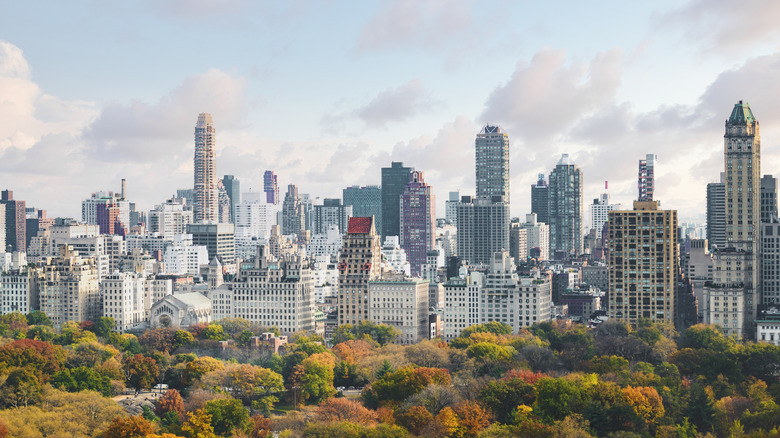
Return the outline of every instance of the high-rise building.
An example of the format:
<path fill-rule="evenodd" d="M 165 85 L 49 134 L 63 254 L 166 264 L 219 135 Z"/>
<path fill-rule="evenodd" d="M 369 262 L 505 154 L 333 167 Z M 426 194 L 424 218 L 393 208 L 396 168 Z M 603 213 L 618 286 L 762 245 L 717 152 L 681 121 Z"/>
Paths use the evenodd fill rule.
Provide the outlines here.
<path fill-rule="evenodd" d="M 761 180 L 760 198 L 761 200 L 761 223 L 768 223 L 778 218 L 778 188 L 777 179 L 770 175 L 764 175 Z"/>
<path fill-rule="evenodd" d="M 346 205 L 342 204 L 340 199 L 336 198 L 335 199 L 325 198 L 322 205 L 314 205 L 312 229 L 313 234 L 326 234 L 331 226 L 336 226 L 342 234 L 345 232 L 348 224 L 349 218 L 353 216 L 353 209 L 351 205 Z"/>
<path fill-rule="evenodd" d="M 298 188 L 295 184 L 290 184 L 284 199 L 282 210 L 282 233 L 285 235 L 297 235 L 299 238 L 303 236 L 306 230 L 306 216 L 302 199 L 298 192 Z"/>
<path fill-rule="evenodd" d="M 762 250 L 761 255 L 762 259 L 761 270 L 762 282 L 761 280 L 762 298 L 762 304 L 769 305 L 780 305 L 780 221 L 776 218 L 770 222 L 762 222 L 761 227 Z"/>
<path fill-rule="evenodd" d="M 209 260 L 213 260 L 216 256 L 224 266 L 226 264 L 231 264 L 235 262 L 235 230 L 233 224 L 227 224 L 212 223 L 208 224 L 187 224 L 187 234 L 192 234 L 192 241 L 193 245 L 199 245 L 207 247 Z"/>
<path fill-rule="evenodd" d="M 218 181 L 217 179 L 218 207 L 218 212 L 217 219 L 219 223 L 231 223 L 231 212 L 232 210 L 230 197 L 227 191 L 224 186 L 223 182 L 220 178 Z"/>
<path fill-rule="evenodd" d="M 102 223 L 101 232 L 105 234 L 120 234 L 118 231 L 122 229 L 130 230 L 130 202 L 121 197 L 121 193 L 115 192 L 110 192 L 100 191 L 91 194 L 90 198 L 88 198 L 82 201 L 82 221 L 87 224 L 99 225 Z M 113 233 L 108 231 L 113 229 Z"/>
<path fill-rule="evenodd" d="M 426 261 L 428 251 L 433 249 L 435 242 L 435 197 L 432 192 L 432 188 L 424 180 L 424 175 L 422 171 L 412 171 L 408 183 L 403 190 L 400 200 L 400 244 L 406 253 L 411 267 L 412 276 L 420 276 L 422 266 Z"/>
<path fill-rule="evenodd" d="M 0 252 L 6 252 L 7 248 L 6 229 L 6 223 L 5 225 L 6 217 L 6 205 L 0 202 Z"/>
<path fill-rule="evenodd" d="M 596 230 L 596 236 L 600 239 L 602 235 L 602 230 L 608 219 L 608 212 L 622 209 L 620 204 L 609 204 L 609 194 L 605 193 L 599 196 L 599 198 L 594 199 L 591 208 L 591 227 Z"/>
<path fill-rule="evenodd" d="M 158 233 L 166 239 L 172 240 L 175 235 L 185 234 L 187 224 L 193 223 L 193 212 L 190 210 L 186 210 L 185 206 L 182 200 L 170 199 L 158 205 L 152 210 L 149 211 L 148 222 L 148 229 L 150 233 Z"/>
<path fill-rule="evenodd" d="M 124 332 L 139 325 L 146 320 L 147 308 L 145 304 L 145 277 L 133 273 L 115 272 L 102 279 L 99 284 L 99 288 L 102 301 L 102 316 L 113 318 L 116 324 L 116 331 Z"/>
<path fill-rule="evenodd" d="M 10 252 L 26 252 L 26 201 L 14 200 L 13 195 L 13 191 L 5 190 L 1 193 L 0 202 L 5 208 L 5 241 L 6 247 L 2 250 L 10 249 Z"/>
<path fill-rule="evenodd" d="M 235 233 L 237 237 L 243 237 L 258 238 L 266 240 L 270 237 L 271 227 L 274 225 L 276 217 L 276 208 L 273 204 L 265 203 L 258 199 L 252 199 L 246 195 L 244 200 L 236 206 L 235 225 Z"/>
<path fill-rule="evenodd" d="M 280 193 L 278 183 L 278 176 L 274 172 L 270 170 L 266 170 L 263 177 L 264 185 L 264 191 L 266 195 L 266 203 L 276 205 L 278 205 L 280 201 Z"/>
<path fill-rule="evenodd" d="M 342 190 L 344 206 L 352 206 L 352 215 L 356 217 L 374 217 L 376 230 L 382 231 L 382 189 L 376 185 L 371 185 L 362 187 L 355 185 Z M 341 233 L 345 232 L 342 228 Z"/>
<path fill-rule="evenodd" d="M 713 281 L 713 286 L 721 286 L 721 289 L 742 289 L 744 305 L 744 313 L 741 321 L 736 321 L 742 326 L 732 333 L 740 335 L 752 335 L 754 327 L 753 322 L 755 318 L 759 300 L 760 280 L 760 247 L 761 193 L 760 142 L 759 125 L 748 104 L 739 101 L 734 107 L 729 118 L 725 123 L 724 143 L 726 228 L 726 252 L 717 251 L 713 252 L 713 270 L 724 269 L 718 262 L 723 259 L 732 266 L 741 265 L 741 269 L 730 278 L 721 276 Z M 705 301 L 708 291 L 715 297 L 723 291 L 705 287 Z M 732 317 L 728 324 L 733 326 L 735 322 Z"/>
<path fill-rule="evenodd" d="M 456 226 L 457 229 L 457 206 L 460 201 L 460 195 L 459 191 L 450 191 L 448 199 L 445 203 L 445 218 L 447 222 Z"/>
<path fill-rule="evenodd" d="M 42 277 L 42 271 L 40 268 L 25 266 L 19 266 L 18 269 L 5 270 L 0 277 L 0 314 L 5 314 L 15 312 L 26 314 L 39 309 L 39 289 Z"/>
<path fill-rule="evenodd" d="M 564 253 L 566 255 L 580 255 L 583 250 L 583 181 L 582 172 L 567 153 L 563 155 L 549 176 L 549 209 L 550 241 L 551 251 Z"/>
<path fill-rule="evenodd" d="M 386 168 L 382 168 L 382 180 L 381 184 L 382 190 L 382 223 L 381 236 L 383 239 L 388 236 L 400 236 L 400 217 L 399 200 L 404 188 L 409 181 L 409 175 L 414 169 L 410 167 L 404 167 L 402 162 L 392 162 L 391 167 Z"/>
<path fill-rule="evenodd" d="M 509 254 L 518 266 L 528 258 L 528 244 L 527 231 L 523 226 L 519 218 L 512 218 L 510 225 L 510 243 Z"/>
<path fill-rule="evenodd" d="M 344 237 L 344 246 L 339 256 L 339 305 L 338 314 L 339 324 L 357 324 L 369 318 L 369 282 L 378 279 L 381 275 L 381 253 L 380 238 L 375 229 L 372 217 L 352 217 L 349 221 L 347 232 Z"/>
<path fill-rule="evenodd" d="M 386 275 L 386 276 L 369 282 L 369 320 L 378 324 L 384 324 L 397 328 L 401 334 L 398 339 L 403 344 L 414 344 L 428 337 L 429 281 L 417 278 L 407 278 L 402 274 Z"/>
<path fill-rule="evenodd" d="M 538 180 L 536 184 L 531 186 L 531 211 L 537 215 L 537 220 L 546 224 L 549 224 L 549 187 L 543 173 L 538 174 Z"/>
<path fill-rule="evenodd" d="M 230 201 L 230 222 L 235 224 L 235 212 L 237 205 L 241 203 L 240 180 L 236 178 L 232 175 L 225 175 L 222 180 L 222 184 L 228 197 Z"/>
<path fill-rule="evenodd" d="M 638 201 L 652 201 L 653 199 L 655 185 L 654 182 L 654 169 L 657 162 L 657 156 L 653 154 L 647 154 L 645 159 L 639 159 L 638 182 Z"/>
<path fill-rule="evenodd" d="M 215 152 L 216 142 L 212 116 L 207 113 L 200 113 L 195 127 L 194 174 L 193 204 L 194 218 L 195 222 L 218 222 L 218 194 L 216 173 Z"/>
<path fill-rule="evenodd" d="M 48 316 L 56 328 L 69 321 L 81 322 L 86 321 L 96 321 L 101 315 L 102 308 L 99 287 L 99 280 L 97 267 L 94 258 L 84 258 L 80 256 L 68 245 L 64 245 L 60 248 L 60 256 L 52 258 L 47 258 L 44 267 L 44 281 L 40 281 L 40 310 Z"/>
<path fill-rule="evenodd" d="M 526 257 L 535 258 L 539 260 L 549 260 L 550 243 L 549 238 L 550 233 L 548 224 L 538 221 L 536 213 L 526 214 L 526 222 L 520 226 L 526 230 L 526 242 L 527 252 Z"/>
<path fill-rule="evenodd" d="M 495 196 L 501 196 L 506 203 L 510 202 L 509 154 L 509 137 L 501 127 L 486 124 L 478 134 L 475 141 L 476 159 L 476 198 L 491 198 Z"/>
<path fill-rule="evenodd" d="M 647 318 L 653 321 L 675 322 L 676 301 L 675 288 L 679 266 L 679 256 L 677 240 L 677 212 L 673 210 L 659 210 L 657 201 L 635 201 L 633 210 L 609 211 L 609 300 L 608 313 L 611 318 L 625 320 L 635 324 L 641 318 Z"/>
<path fill-rule="evenodd" d="M 721 172 L 720 182 L 707 184 L 707 239 L 711 250 L 715 247 L 724 248 L 726 243 L 726 201 L 725 174 Z"/>
<path fill-rule="evenodd" d="M 469 196 L 463 196 L 457 211 L 458 230 L 457 235 L 457 256 L 471 264 L 489 264 L 492 256 L 496 252 L 510 249 L 509 227 L 510 221 L 509 205 L 501 200 L 501 196 L 495 199 L 473 198 Z"/>

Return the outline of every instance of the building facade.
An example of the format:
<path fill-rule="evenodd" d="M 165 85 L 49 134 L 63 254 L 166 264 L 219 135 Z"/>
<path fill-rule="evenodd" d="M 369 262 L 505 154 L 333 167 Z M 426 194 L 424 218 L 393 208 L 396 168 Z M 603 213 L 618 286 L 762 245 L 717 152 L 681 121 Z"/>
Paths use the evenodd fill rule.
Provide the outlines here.
<path fill-rule="evenodd" d="M 351 324 L 355 325 L 369 318 L 369 282 L 378 279 L 381 275 L 381 255 L 380 238 L 376 231 L 372 217 L 352 217 L 349 221 L 347 232 L 344 237 L 344 246 L 339 257 L 339 289 L 338 312 L 339 324 Z"/>
<path fill-rule="evenodd" d="M 353 216 L 353 209 L 351 205 L 346 205 L 342 204 L 340 199 L 324 198 L 322 205 L 314 205 L 313 212 L 314 214 L 312 226 L 312 234 L 322 234 L 327 233 L 331 226 L 337 226 L 340 232 L 345 232 L 348 224 L 349 218 Z"/>
<path fill-rule="evenodd" d="M 386 275 L 382 278 L 369 282 L 369 320 L 378 324 L 384 324 L 397 328 L 401 333 L 399 340 L 405 344 L 414 344 L 428 337 L 429 281 L 417 278 L 407 278 L 402 275 Z"/>
<path fill-rule="evenodd" d="M 224 266 L 226 264 L 231 264 L 235 262 L 235 250 L 234 227 L 232 224 L 211 223 L 213 224 L 188 224 L 186 233 L 192 235 L 192 244 L 195 246 L 204 246 L 207 248 L 209 260 L 213 260 L 216 256 Z"/>
<path fill-rule="evenodd" d="M 478 134 L 475 141 L 476 163 L 476 198 L 489 198 L 496 196 L 501 196 L 505 202 L 510 203 L 509 153 L 509 137 L 500 126 L 493 126 L 486 124 Z"/>
<path fill-rule="evenodd" d="M 510 216 L 509 211 L 509 205 L 498 198 L 494 200 L 488 199 L 474 199 L 465 195 L 458 207 L 457 221 L 458 225 L 457 240 L 457 256 L 471 264 L 480 264 L 485 265 L 489 264 L 492 256 L 496 252 L 509 249 L 510 240 L 509 231 Z"/>
<path fill-rule="evenodd" d="M 70 246 L 64 245 L 60 249 L 60 256 L 47 259 L 43 267 L 44 277 L 40 284 L 40 310 L 50 318 L 55 328 L 59 328 L 64 323 L 70 321 L 80 322 L 87 321 L 96 321 L 102 315 L 102 310 L 97 267 L 93 258 L 82 258 Z"/>
<path fill-rule="evenodd" d="M 7 190 L 3 190 L 0 199 L 0 205 L 4 206 L 5 213 L 4 220 L 4 224 L 5 246 L 2 251 L 15 252 L 26 252 L 26 205 L 25 201 L 15 200 L 13 196 L 13 191 Z"/>
<path fill-rule="evenodd" d="M 549 177 L 549 206 L 550 248 L 552 252 L 561 252 L 567 255 L 580 255 L 583 250 L 583 185 L 582 172 L 568 155 L 564 153 Z"/>
<path fill-rule="evenodd" d="M 549 224 L 549 187 L 543 173 L 539 173 L 537 183 L 531 186 L 531 211 L 537 215 L 537 220 L 546 224 Z"/>
<path fill-rule="evenodd" d="M 657 156 L 653 154 L 647 154 L 645 159 L 639 159 L 638 182 L 638 201 L 653 201 L 655 185 L 654 171 L 657 160 Z"/>
<path fill-rule="evenodd" d="M 726 200 L 725 175 L 721 172 L 721 181 L 716 183 L 709 183 L 707 187 L 707 239 L 711 249 L 715 247 L 724 248 L 726 244 Z"/>
<path fill-rule="evenodd" d="M 266 203 L 274 205 L 278 205 L 281 202 L 278 181 L 278 177 L 273 171 L 265 170 L 263 178 L 264 186 L 264 192 L 266 196 Z"/>
<path fill-rule="evenodd" d="M 412 276 L 420 276 L 422 265 L 426 263 L 428 251 L 433 250 L 435 243 L 435 197 L 432 192 L 432 188 L 424 180 L 424 175 L 422 171 L 412 171 L 410 175 L 410 179 L 403 191 L 399 201 L 400 215 L 400 244 L 406 253 L 411 269 Z"/>
<path fill-rule="evenodd" d="M 218 196 L 216 172 L 215 147 L 215 131 L 211 114 L 205 113 L 200 113 L 195 128 L 194 139 L 195 143 L 194 156 L 194 177 L 193 200 L 193 210 L 195 222 L 218 222 Z"/>
<path fill-rule="evenodd" d="M 382 228 L 380 231 L 382 239 L 388 236 L 400 236 L 400 216 L 399 201 L 404 188 L 409 182 L 410 173 L 415 169 L 409 167 L 405 167 L 402 162 L 392 162 L 390 167 L 382 168 L 381 197 L 382 195 Z"/>
<path fill-rule="evenodd" d="M 374 217 L 377 229 L 381 232 L 383 224 L 382 219 L 382 190 L 380 186 L 372 185 L 367 186 L 354 186 L 348 187 L 342 190 L 344 206 L 352 206 L 352 216 L 359 217 Z M 341 227 L 342 234 L 345 229 Z"/>

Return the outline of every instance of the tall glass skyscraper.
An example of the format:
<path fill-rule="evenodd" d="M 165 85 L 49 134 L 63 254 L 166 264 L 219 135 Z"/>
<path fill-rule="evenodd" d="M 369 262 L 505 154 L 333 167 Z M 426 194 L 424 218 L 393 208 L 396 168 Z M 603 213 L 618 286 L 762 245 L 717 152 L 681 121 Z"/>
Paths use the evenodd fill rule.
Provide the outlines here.
<path fill-rule="evenodd" d="M 343 189 L 343 202 L 345 206 L 352 206 L 352 216 L 357 217 L 374 217 L 374 223 L 377 230 L 382 230 L 382 189 L 378 186 L 374 185 L 364 186 L 353 186 Z"/>
<path fill-rule="evenodd" d="M 550 242 L 551 252 L 560 251 L 570 255 L 580 255 L 583 251 L 583 187 L 582 172 L 567 153 L 563 155 L 549 176 L 549 198 Z"/>
<path fill-rule="evenodd" d="M 211 114 L 200 112 L 195 129 L 194 174 L 193 207 L 194 219 L 196 223 L 209 221 L 218 222 L 218 196 L 215 163 L 215 132 Z"/>
<path fill-rule="evenodd" d="M 491 198 L 495 196 L 502 196 L 505 202 L 510 202 L 509 161 L 509 139 L 507 134 L 503 132 L 502 127 L 486 124 L 477 136 L 475 141 L 476 159 L 476 198 Z"/>
<path fill-rule="evenodd" d="M 272 171 L 266 170 L 264 174 L 264 191 L 266 195 L 266 203 L 276 205 L 278 205 L 280 201 L 280 193 L 278 185 L 278 178 L 276 174 Z"/>
<path fill-rule="evenodd" d="M 382 169 L 382 232 L 381 234 L 383 241 L 386 236 L 400 236 L 400 219 L 399 200 L 404 188 L 409 181 L 410 174 L 414 169 L 410 167 L 404 167 L 402 162 L 392 162 L 391 167 Z"/>
<path fill-rule="evenodd" d="M 545 179 L 545 175 L 541 172 L 538 176 L 538 180 L 536 184 L 531 186 L 531 207 L 532 213 L 536 213 L 538 222 L 542 222 L 549 225 L 549 187 Z"/>

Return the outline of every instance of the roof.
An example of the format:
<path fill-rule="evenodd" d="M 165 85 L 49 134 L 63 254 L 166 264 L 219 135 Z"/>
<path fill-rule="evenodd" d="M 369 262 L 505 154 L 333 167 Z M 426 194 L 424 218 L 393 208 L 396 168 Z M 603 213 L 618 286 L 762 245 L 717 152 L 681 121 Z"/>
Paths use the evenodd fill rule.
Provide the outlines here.
<path fill-rule="evenodd" d="M 565 165 L 567 166 L 571 165 L 575 165 L 574 161 L 572 160 L 568 154 L 562 154 L 562 156 L 557 165 Z"/>
<path fill-rule="evenodd" d="M 744 103 L 740 100 L 734 107 L 728 121 L 729 124 L 743 124 L 753 123 L 756 121 L 750 108 L 748 103 Z"/>
<path fill-rule="evenodd" d="M 494 125 L 486 124 L 482 129 L 479 134 L 483 135 L 488 134 L 502 134 L 503 132 L 502 128 L 498 125 Z"/>
<path fill-rule="evenodd" d="M 350 217 L 349 221 L 347 234 L 367 234 L 371 232 L 373 219 L 372 217 Z"/>
<path fill-rule="evenodd" d="M 191 293 L 176 294 L 167 296 L 178 300 L 185 305 L 194 307 L 209 306 L 211 305 L 211 300 L 202 294 L 197 292 L 189 292 Z"/>

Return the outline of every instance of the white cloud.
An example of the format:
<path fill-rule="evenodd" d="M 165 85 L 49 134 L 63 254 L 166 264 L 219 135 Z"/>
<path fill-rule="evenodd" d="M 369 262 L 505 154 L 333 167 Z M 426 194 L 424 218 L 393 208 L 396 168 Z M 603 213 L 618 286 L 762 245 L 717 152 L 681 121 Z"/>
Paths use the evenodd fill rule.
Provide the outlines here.
<path fill-rule="evenodd" d="M 422 111 L 431 107 L 433 102 L 428 93 L 419 80 L 415 79 L 396 88 L 389 88 L 378 95 L 367 104 L 354 113 L 370 127 L 381 127 L 390 122 L 397 122 L 406 120 Z"/>

